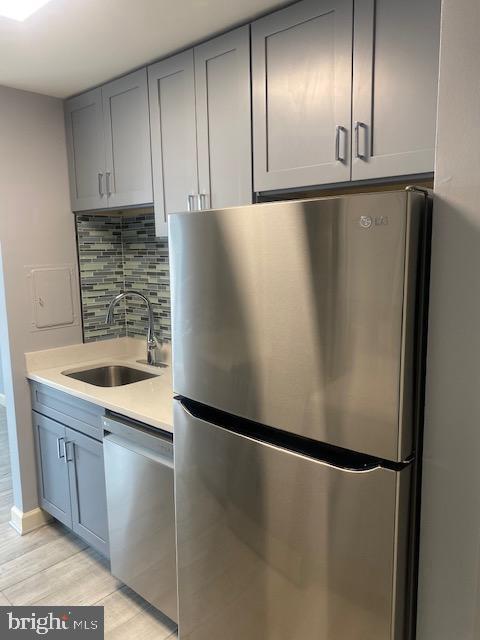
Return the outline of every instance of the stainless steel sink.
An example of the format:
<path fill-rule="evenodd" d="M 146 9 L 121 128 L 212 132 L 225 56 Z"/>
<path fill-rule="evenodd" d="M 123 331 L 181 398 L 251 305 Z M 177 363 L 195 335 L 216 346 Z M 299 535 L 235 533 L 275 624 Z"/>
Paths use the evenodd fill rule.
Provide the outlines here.
<path fill-rule="evenodd" d="M 122 365 L 108 365 L 80 371 L 72 372 L 63 372 L 63 375 L 90 384 L 101 387 L 114 387 L 126 385 L 156 377 L 156 374 Z"/>

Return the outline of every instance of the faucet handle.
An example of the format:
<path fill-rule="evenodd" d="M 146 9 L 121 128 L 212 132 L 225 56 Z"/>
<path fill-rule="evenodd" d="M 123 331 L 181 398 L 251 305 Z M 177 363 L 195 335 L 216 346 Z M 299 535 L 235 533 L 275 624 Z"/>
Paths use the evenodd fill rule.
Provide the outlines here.
<path fill-rule="evenodd" d="M 159 339 L 155 334 L 147 340 L 147 363 L 153 366 L 161 366 L 163 358 L 163 349 L 164 343 L 163 339 Z"/>

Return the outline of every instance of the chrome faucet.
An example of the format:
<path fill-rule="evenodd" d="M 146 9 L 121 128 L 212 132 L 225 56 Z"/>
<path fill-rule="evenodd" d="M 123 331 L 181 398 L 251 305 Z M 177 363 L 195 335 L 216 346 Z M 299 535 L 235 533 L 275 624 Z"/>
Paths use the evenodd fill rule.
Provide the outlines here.
<path fill-rule="evenodd" d="M 154 318 L 152 305 L 146 296 L 140 292 L 135 290 L 130 290 L 125 292 L 120 293 L 113 298 L 109 305 L 105 321 L 106 325 L 113 325 L 114 319 L 114 309 L 118 302 L 128 296 L 138 296 L 146 303 L 149 316 L 147 334 L 147 364 L 154 366 L 163 366 L 157 362 L 157 350 L 161 344 L 155 335 L 154 324 Z"/>

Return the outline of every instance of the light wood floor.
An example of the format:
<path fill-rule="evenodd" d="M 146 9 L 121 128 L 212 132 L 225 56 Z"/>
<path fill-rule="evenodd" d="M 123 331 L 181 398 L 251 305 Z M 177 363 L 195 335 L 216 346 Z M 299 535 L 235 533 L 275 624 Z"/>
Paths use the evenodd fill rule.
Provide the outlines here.
<path fill-rule="evenodd" d="M 176 638 L 176 626 L 127 587 L 110 575 L 107 561 L 59 523 L 47 525 L 21 538 L 8 524 L 12 502 L 11 477 L 4 407 L 0 406 L 0 605 L 103 605 L 105 614 L 105 638 L 109 640 L 163 640 Z"/>

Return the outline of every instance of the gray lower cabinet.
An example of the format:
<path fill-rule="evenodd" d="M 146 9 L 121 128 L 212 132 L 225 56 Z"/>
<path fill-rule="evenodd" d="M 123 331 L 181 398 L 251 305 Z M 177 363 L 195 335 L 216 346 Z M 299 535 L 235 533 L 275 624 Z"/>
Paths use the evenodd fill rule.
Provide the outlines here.
<path fill-rule="evenodd" d="M 109 556 L 108 539 L 108 528 L 105 481 L 102 442 L 78 432 L 34 411 L 33 421 L 36 443 L 40 506 L 76 533 L 105 556 Z"/>
<path fill-rule="evenodd" d="M 350 154 L 353 0 L 304 0 L 258 20 L 252 24 L 253 139 L 254 147 L 254 191 L 263 191 L 350 180 Z"/>
<path fill-rule="evenodd" d="M 441 0 L 355 0 L 354 33 L 352 179 L 356 180 L 432 172 L 434 167 L 434 158 Z"/>

